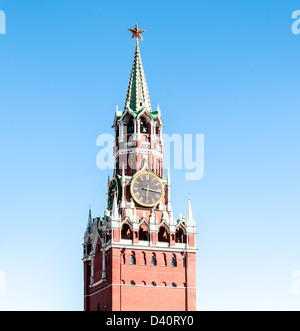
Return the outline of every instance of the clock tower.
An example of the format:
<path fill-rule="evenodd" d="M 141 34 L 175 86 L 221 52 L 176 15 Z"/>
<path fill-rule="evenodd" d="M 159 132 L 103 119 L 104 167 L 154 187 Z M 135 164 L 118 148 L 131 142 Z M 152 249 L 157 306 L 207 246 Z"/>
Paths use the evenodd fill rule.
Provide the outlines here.
<path fill-rule="evenodd" d="M 172 214 L 170 172 L 165 178 L 163 168 L 163 145 L 162 134 L 163 124 L 159 105 L 156 111 L 152 110 L 138 43 L 143 32 L 136 27 L 128 30 L 132 32 L 132 39 L 136 37 L 136 48 L 124 110 L 120 111 L 117 105 L 114 119 L 115 143 L 113 153 L 115 161 L 115 170 L 108 182 L 107 195 L 107 207 L 100 217 L 92 218 L 90 209 L 83 245 L 84 283 L 84 311 L 189 311 L 196 310 L 196 224 L 193 217 L 189 198 L 186 217 L 180 216 L 176 220 Z"/>

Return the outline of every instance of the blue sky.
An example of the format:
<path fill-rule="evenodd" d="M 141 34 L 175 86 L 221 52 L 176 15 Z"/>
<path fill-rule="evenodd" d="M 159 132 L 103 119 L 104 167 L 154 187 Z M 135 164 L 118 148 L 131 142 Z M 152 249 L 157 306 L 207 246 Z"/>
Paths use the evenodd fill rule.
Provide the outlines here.
<path fill-rule="evenodd" d="M 7 35 L 0 35 L 1 74 L 0 79 L 0 175 L 0 269 L 6 280 L 6 294 L 0 294 L 0 310 L 83 310 L 82 236 L 87 222 L 88 206 L 92 205 L 93 217 L 98 216 L 105 209 L 107 176 L 111 171 L 100 171 L 96 166 L 97 147 L 96 140 L 101 133 L 110 133 L 116 104 L 124 106 L 135 46 L 127 29 L 137 24 L 146 31 L 140 48 L 153 109 L 159 102 L 167 134 L 205 134 L 205 174 L 201 181 L 185 181 L 186 170 L 172 170 L 172 201 L 175 215 L 186 212 L 188 192 L 190 193 L 194 216 L 198 226 L 197 306 L 199 310 L 300 310 L 300 296 L 292 293 L 292 272 L 300 270 L 299 175 L 300 161 L 299 68 L 300 36 L 292 33 L 292 12 L 300 8 L 299 1 L 179 1 L 175 0 L 126 2 L 64 0 L 60 1 L 23 1 L 1 0 L 0 9 L 6 13 Z"/>

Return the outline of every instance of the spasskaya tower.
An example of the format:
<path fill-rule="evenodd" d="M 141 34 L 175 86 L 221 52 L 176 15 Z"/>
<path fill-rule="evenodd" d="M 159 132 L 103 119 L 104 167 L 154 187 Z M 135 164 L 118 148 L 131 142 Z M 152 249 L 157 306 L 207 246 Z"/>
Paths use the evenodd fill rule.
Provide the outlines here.
<path fill-rule="evenodd" d="M 117 105 L 114 119 L 115 143 L 113 153 L 115 161 L 115 170 L 108 182 L 107 195 L 107 208 L 100 217 L 92 218 L 90 209 L 83 243 L 84 285 L 84 311 L 189 311 L 196 310 L 196 224 L 193 217 L 189 198 L 186 216 L 175 219 L 172 212 L 170 173 L 164 176 L 163 161 L 163 146 L 162 133 L 163 125 L 160 108 L 155 111 L 152 110 L 139 48 L 139 39 L 143 40 L 141 35 L 144 31 L 136 25 L 134 29 L 129 29 L 132 33 L 132 39 L 136 37 L 136 48 L 124 110 L 120 111 Z"/>

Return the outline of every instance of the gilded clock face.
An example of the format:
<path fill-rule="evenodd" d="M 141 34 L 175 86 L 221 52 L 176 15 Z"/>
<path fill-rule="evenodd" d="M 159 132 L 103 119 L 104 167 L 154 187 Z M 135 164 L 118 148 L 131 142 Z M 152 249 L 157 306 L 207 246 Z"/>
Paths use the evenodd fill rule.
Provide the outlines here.
<path fill-rule="evenodd" d="M 116 178 L 112 178 L 110 182 L 108 187 L 107 198 L 107 202 L 109 210 L 112 210 L 113 201 L 114 199 L 114 195 L 116 194 L 118 200 L 118 183 Z"/>
<path fill-rule="evenodd" d="M 164 191 L 164 187 L 160 179 L 155 175 L 151 173 L 145 172 L 147 173 L 142 173 L 136 176 L 133 180 L 131 184 L 131 194 L 134 200 L 140 205 L 148 207 L 152 207 L 160 203 L 163 197 Z"/>

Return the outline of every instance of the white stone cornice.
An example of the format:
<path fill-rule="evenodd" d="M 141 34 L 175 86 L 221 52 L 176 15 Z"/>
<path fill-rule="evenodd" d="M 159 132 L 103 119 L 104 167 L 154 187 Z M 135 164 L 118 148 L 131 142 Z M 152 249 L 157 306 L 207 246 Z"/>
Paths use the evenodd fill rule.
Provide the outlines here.
<path fill-rule="evenodd" d="M 168 247 L 161 245 L 160 247 L 160 242 L 158 242 L 157 245 L 153 246 L 150 242 L 150 245 L 142 245 L 138 244 L 134 245 L 134 249 L 146 250 L 153 251 L 163 251 L 176 252 L 180 253 L 183 251 L 194 253 L 198 250 L 196 247 L 188 247 L 187 244 L 180 244 L 176 243 L 175 246 L 166 246 Z M 122 242 L 118 243 L 113 243 L 104 248 L 106 251 L 112 248 L 122 248 L 129 249 L 129 250 L 133 248 L 132 240 L 128 240 L 127 239 L 128 243 L 125 243 L 123 239 Z"/>
<path fill-rule="evenodd" d="M 105 277 L 104 279 L 102 279 L 88 286 L 91 288 L 95 287 L 103 283 L 103 282 L 107 282 L 106 281 Z"/>
<path fill-rule="evenodd" d="M 128 148 L 119 149 L 117 152 L 113 154 L 114 158 L 116 158 L 120 156 L 121 155 L 125 155 L 135 153 L 146 154 L 150 154 L 158 157 L 159 158 L 163 158 L 163 154 L 160 152 L 155 148 L 151 149 L 147 149 L 140 147 L 129 147 L 131 148 L 126 147 Z"/>

